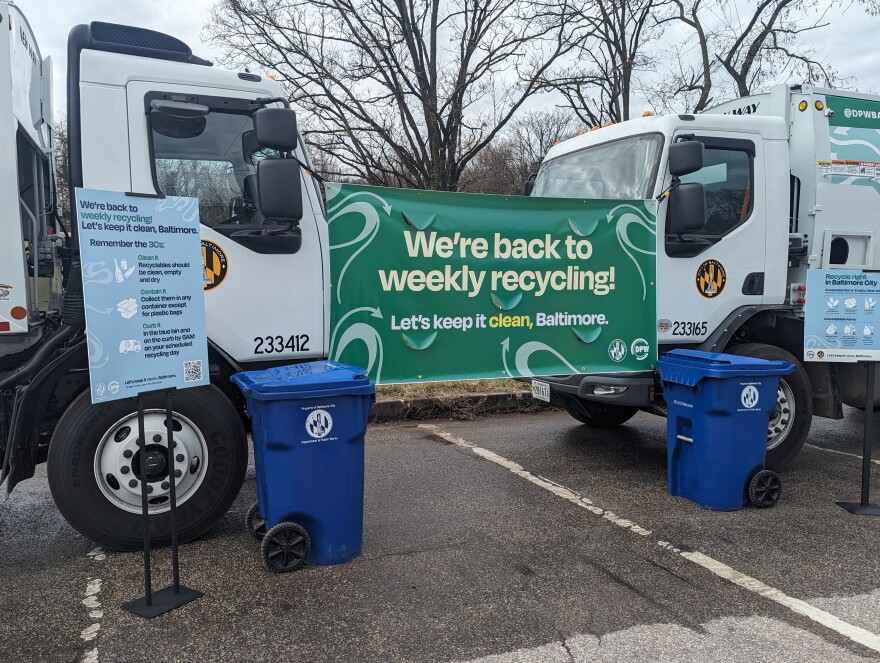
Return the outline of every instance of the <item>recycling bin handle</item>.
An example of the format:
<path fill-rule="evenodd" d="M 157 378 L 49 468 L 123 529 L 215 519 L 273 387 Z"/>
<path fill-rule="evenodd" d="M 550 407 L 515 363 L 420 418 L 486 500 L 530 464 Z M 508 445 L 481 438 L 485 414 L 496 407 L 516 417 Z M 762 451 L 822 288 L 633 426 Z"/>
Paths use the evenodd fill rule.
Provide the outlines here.
<path fill-rule="evenodd" d="M 693 444 L 694 441 L 692 437 L 689 437 L 679 434 L 676 437 L 677 440 L 692 444 Z"/>

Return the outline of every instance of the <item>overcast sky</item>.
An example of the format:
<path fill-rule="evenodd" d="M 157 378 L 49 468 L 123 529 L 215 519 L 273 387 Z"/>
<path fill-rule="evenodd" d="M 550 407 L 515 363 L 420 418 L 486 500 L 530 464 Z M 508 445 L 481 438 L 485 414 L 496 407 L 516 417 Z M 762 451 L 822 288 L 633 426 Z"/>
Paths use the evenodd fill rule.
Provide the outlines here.
<path fill-rule="evenodd" d="M 96 20 L 126 24 L 158 30 L 180 38 L 190 46 L 195 54 L 216 61 L 221 54 L 202 42 L 200 34 L 213 0 L 15 0 L 15 4 L 21 9 L 30 22 L 43 56 L 52 55 L 55 66 L 55 112 L 64 111 L 64 86 L 66 63 L 65 53 L 67 36 L 72 26 Z M 832 25 L 811 34 L 812 42 L 841 74 L 856 77 L 855 88 L 866 92 L 880 92 L 880 68 L 877 64 L 877 53 L 874 49 L 880 33 L 880 18 L 867 17 L 857 5 L 845 10 L 836 10 L 828 14 L 827 19 Z"/>

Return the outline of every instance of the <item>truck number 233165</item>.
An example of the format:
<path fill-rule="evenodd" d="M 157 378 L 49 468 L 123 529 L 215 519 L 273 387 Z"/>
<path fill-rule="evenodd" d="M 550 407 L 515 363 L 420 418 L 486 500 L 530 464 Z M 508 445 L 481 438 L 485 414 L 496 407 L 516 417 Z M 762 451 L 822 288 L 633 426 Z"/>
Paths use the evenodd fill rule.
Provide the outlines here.
<path fill-rule="evenodd" d="M 280 335 L 273 336 L 255 337 L 254 340 L 255 345 L 254 354 L 257 355 L 287 352 L 303 352 L 309 350 L 309 335 L 305 334 L 294 334 L 286 338 Z"/>
<path fill-rule="evenodd" d="M 704 336 L 707 332 L 707 322 L 680 321 L 672 322 L 671 334 L 675 336 Z"/>

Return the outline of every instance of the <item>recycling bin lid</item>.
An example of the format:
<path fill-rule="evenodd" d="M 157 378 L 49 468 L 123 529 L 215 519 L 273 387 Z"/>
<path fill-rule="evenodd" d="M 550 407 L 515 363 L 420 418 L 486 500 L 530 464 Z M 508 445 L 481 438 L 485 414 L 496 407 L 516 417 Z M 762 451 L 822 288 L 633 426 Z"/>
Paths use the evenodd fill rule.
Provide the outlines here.
<path fill-rule="evenodd" d="M 330 390 L 355 394 L 374 394 L 374 387 L 367 376 L 364 369 L 330 360 L 323 360 L 276 367 L 263 370 L 241 372 L 231 376 L 231 380 L 249 396 L 258 399 L 274 400 L 286 397 L 305 397 L 311 392 L 321 392 Z"/>
<path fill-rule="evenodd" d="M 707 352 L 685 349 L 674 349 L 662 355 L 658 361 L 661 380 L 693 387 L 705 378 L 723 378 L 779 376 L 791 374 L 795 368 L 791 363 L 781 360 L 768 360 L 745 356 Z"/>

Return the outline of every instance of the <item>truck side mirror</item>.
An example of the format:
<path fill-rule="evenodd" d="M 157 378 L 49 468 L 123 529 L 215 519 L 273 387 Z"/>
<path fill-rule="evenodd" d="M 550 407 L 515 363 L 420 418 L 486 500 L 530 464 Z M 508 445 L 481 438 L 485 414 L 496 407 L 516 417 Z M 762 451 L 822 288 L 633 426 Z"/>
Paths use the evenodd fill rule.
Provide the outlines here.
<path fill-rule="evenodd" d="M 253 119 L 256 141 L 260 146 L 276 150 L 282 153 L 294 152 L 298 144 L 298 138 L 296 112 L 288 108 L 262 108 L 253 113 Z"/>
<path fill-rule="evenodd" d="M 669 148 L 669 172 L 675 177 L 686 175 L 700 170 L 703 166 L 703 156 L 704 144 L 698 141 L 693 140 L 689 141 L 677 142 L 671 144 Z"/>
<path fill-rule="evenodd" d="M 260 211 L 265 218 L 282 223 L 295 224 L 303 217 L 302 192 L 300 173 L 300 165 L 296 159 L 262 159 L 257 166 L 258 194 Z M 276 149 L 280 149 L 273 146 L 267 146 Z"/>
<path fill-rule="evenodd" d="M 672 190 L 669 196 L 668 214 L 669 218 L 669 233 L 680 236 L 684 234 L 696 232 L 703 229 L 705 225 L 705 201 L 703 185 L 699 183 L 683 183 Z"/>
<path fill-rule="evenodd" d="M 530 196 L 534 188 L 535 182 L 537 177 L 537 173 L 532 173 L 529 177 L 524 183 L 523 194 L 525 196 Z"/>

